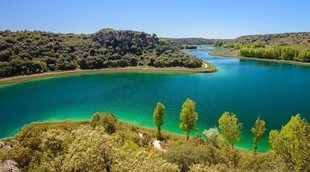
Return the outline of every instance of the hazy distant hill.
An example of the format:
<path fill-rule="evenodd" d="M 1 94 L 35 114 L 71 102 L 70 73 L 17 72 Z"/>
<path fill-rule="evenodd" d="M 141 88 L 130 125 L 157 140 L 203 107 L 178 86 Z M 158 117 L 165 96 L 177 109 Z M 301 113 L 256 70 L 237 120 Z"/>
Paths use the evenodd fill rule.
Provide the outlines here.
<path fill-rule="evenodd" d="M 185 45 L 194 45 L 213 44 L 219 41 L 225 42 L 230 41 L 232 40 L 229 39 L 214 39 L 198 38 L 160 38 L 160 39 L 169 41 L 170 42 L 174 45 L 180 46 Z"/>

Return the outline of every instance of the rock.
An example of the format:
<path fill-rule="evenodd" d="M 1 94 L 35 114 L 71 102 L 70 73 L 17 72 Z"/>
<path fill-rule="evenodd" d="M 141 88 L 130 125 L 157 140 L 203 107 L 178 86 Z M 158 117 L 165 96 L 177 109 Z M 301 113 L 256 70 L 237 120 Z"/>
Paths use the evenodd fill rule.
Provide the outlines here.
<path fill-rule="evenodd" d="M 160 141 L 156 139 L 153 141 L 153 144 L 154 148 L 160 151 L 166 152 L 165 151 L 165 149 L 163 149 Z"/>
<path fill-rule="evenodd" d="M 4 160 L 6 161 L 1 162 L 3 161 L 0 161 L 0 172 L 20 172 L 19 168 L 18 167 L 18 163 L 14 161 L 10 160 Z"/>
<path fill-rule="evenodd" d="M 7 152 L 13 148 L 9 145 L 5 145 L 1 147 L 0 150 L 4 152 Z"/>
<path fill-rule="evenodd" d="M 4 152 L 5 153 L 12 149 L 10 145 L 6 145 L 4 141 L 0 140 L 0 152 Z"/>

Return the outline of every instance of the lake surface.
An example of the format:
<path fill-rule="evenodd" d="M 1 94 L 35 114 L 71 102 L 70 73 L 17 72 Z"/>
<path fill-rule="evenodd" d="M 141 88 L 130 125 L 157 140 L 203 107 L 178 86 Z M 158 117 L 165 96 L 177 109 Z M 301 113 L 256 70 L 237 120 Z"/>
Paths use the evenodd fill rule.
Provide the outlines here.
<path fill-rule="evenodd" d="M 236 113 L 241 123 L 243 123 L 242 137 L 237 146 L 248 149 L 252 149 L 252 137 L 250 129 L 258 116 L 262 117 L 266 122 L 267 129 L 278 129 L 290 119 L 291 115 L 299 113 L 305 118 L 309 120 L 310 114 L 310 67 L 269 62 L 255 61 L 221 57 L 215 57 L 208 55 L 209 49 L 202 50 L 188 50 L 187 53 L 209 61 L 217 66 L 218 72 L 206 74 L 160 74 L 122 73 L 81 75 L 48 79 L 44 79 L 0 86 L 0 137 L 10 136 L 20 129 L 24 125 L 36 121 L 74 119 L 81 120 L 90 118 L 94 112 L 99 111 L 113 112 L 121 120 L 154 128 L 152 117 L 153 109 L 158 100 L 165 104 L 167 113 L 163 129 L 173 132 L 183 133 L 179 128 L 179 114 L 183 101 L 189 97 L 196 101 L 199 120 L 196 133 L 201 133 L 204 129 L 216 126 L 219 117 L 225 110 Z M 260 150 L 268 150 L 267 137 L 267 132 L 260 145 Z"/>

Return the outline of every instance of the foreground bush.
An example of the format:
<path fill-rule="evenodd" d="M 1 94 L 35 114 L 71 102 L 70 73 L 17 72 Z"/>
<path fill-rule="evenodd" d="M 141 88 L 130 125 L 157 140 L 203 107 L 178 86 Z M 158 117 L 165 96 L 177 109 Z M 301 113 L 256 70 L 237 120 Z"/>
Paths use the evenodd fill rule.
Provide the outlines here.
<path fill-rule="evenodd" d="M 309 123 L 298 115 L 294 116 L 280 131 L 274 131 L 270 132 L 270 142 L 272 149 L 265 153 L 242 150 L 236 149 L 229 145 L 227 137 L 223 137 L 223 133 L 218 133 L 217 129 L 206 130 L 207 139 L 200 136 L 187 139 L 181 136 L 172 134 L 164 133 L 165 141 L 161 142 L 162 149 L 158 149 L 154 147 L 153 142 L 156 138 L 156 131 L 148 129 L 132 126 L 121 122 L 117 122 L 115 116 L 111 114 L 99 113 L 95 113 L 92 119 L 91 126 L 88 121 L 84 122 L 73 121 L 38 123 L 34 123 L 25 127 L 17 134 L 12 138 L 7 139 L 1 142 L 0 153 L 0 160 L 12 160 L 18 163 L 17 167 L 24 171 L 118 171 L 136 171 L 140 172 L 149 171 L 162 171 L 166 172 L 180 171 L 184 172 L 191 171 L 290 171 L 309 171 Z M 111 123 L 118 128 L 113 134 L 109 133 L 105 127 L 110 126 Z M 232 123 L 221 123 L 224 124 L 233 124 L 232 127 L 239 126 L 234 115 L 230 115 Z M 4 151 L 2 147 L 10 148 Z"/>
<path fill-rule="evenodd" d="M 92 117 L 92 118 L 90 122 L 90 126 L 94 128 L 96 128 L 98 126 L 103 126 L 105 130 L 107 133 L 112 134 L 116 131 L 117 121 L 116 117 L 111 113 L 95 113 Z"/>

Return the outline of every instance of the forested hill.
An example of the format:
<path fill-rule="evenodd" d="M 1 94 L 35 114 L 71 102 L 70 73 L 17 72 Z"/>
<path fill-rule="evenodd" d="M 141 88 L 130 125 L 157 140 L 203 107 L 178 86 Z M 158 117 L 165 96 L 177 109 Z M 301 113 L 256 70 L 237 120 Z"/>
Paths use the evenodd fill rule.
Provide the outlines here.
<path fill-rule="evenodd" d="M 283 33 L 275 34 L 255 35 L 248 35 L 239 37 L 234 40 L 234 42 L 243 43 L 251 43 L 258 42 L 263 43 L 268 45 L 287 46 L 298 46 L 302 48 L 310 48 L 310 32 L 297 32 L 293 33 Z"/>
<path fill-rule="evenodd" d="M 202 60 L 192 56 L 187 55 L 175 46 L 168 42 L 163 40 L 159 40 L 155 34 L 149 34 L 142 32 L 130 31 L 124 30 L 124 31 L 109 29 L 103 29 L 93 34 L 69 34 L 55 33 L 40 31 L 19 31 L 15 32 L 9 31 L 0 31 L 0 78 L 3 77 L 41 73 L 51 71 L 57 71 L 81 69 L 95 69 L 116 67 L 137 66 L 172 67 L 181 67 L 196 68 L 202 66 Z"/>
<path fill-rule="evenodd" d="M 213 45 L 217 47 L 221 47 L 232 48 L 227 51 L 220 52 L 218 55 L 238 56 L 259 58 L 266 59 L 286 60 L 291 61 L 303 62 L 310 63 L 310 32 L 297 32 L 295 33 L 284 33 L 274 34 L 256 35 L 252 35 L 242 36 L 237 38 L 230 42 L 222 42 L 218 44 Z"/>
<path fill-rule="evenodd" d="M 220 41 L 223 42 L 232 41 L 228 39 L 214 39 L 198 38 L 160 38 L 161 40 L 165 40 L 170 42 L 172 44 L 180 47 L 188 45 L 206 45 L 215 44 L 215 43 Z"/>

